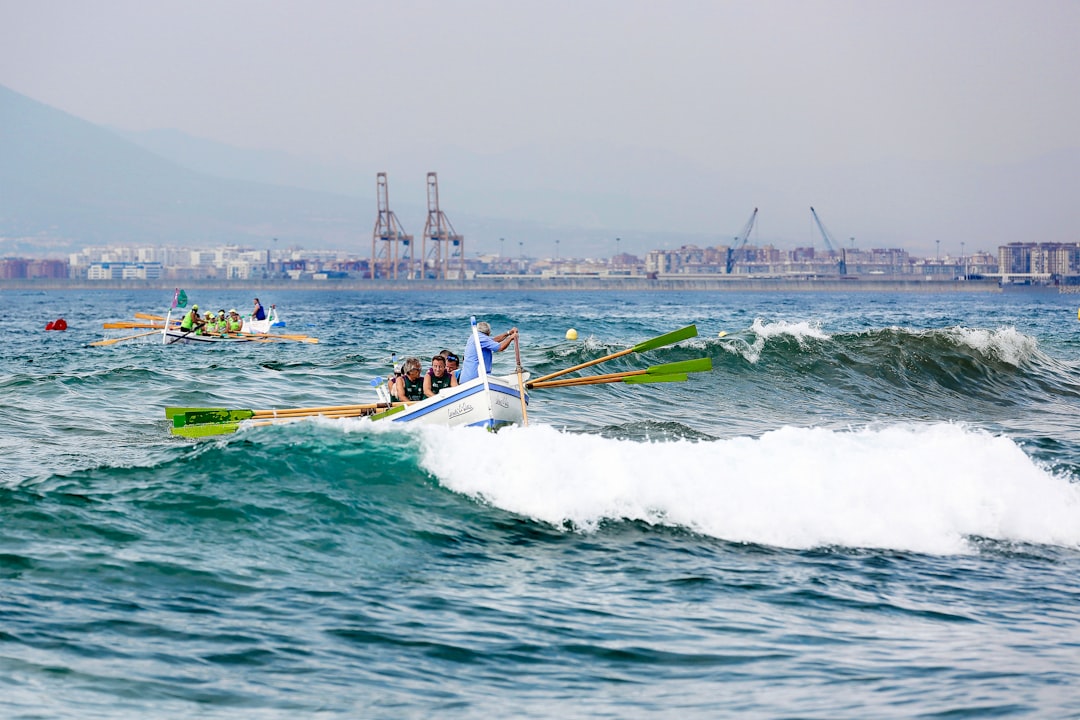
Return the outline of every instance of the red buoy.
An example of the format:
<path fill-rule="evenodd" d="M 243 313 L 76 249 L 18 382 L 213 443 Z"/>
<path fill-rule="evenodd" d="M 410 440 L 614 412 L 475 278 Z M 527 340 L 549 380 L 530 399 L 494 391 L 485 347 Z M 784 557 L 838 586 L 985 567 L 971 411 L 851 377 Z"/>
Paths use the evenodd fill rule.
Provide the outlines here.
<path fill-rule="evenodd" d="M 45 330 L 53 330 L 62 331 L 67 329 L 67 324 L 65 320 L 61 317 L 54 321 L 50 321 L 46 326 Z"/>

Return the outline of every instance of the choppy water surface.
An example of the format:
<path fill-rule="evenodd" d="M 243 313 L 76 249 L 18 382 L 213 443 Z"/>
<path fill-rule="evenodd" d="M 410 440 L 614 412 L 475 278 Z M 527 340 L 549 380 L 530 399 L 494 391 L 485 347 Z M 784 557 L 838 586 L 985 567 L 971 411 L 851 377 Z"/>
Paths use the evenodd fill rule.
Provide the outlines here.
<path fill-rule="evenodd" d="M 273 297 L 290 331 L 318 336 L 320 344 L 164 346 L 149 338 L 92 348 L 103 323 L 167 309 L 171 292 L 0 290 L 5 316 L 0 358 L 0 715 L 7 717 L 718 717 L 1080 717 L 1080 339 L 1076 297 L 1037 294 L 963 295 L 656 293 L 436 293 L 282 292 Z M 162 410 L 167 405 L 260 408 L 331 405 L 374 400 L 368 380 L 387 371 L 391 353 L 428 357 L 445 347 L 462 352 L 470 315 L 522 329 L 522 364 L 536 376 L 597 358 L 695 322 L 701 336 L 669 348 L 629 355 L 590 370 L 610 372 L 708 356 L 716 369 L 685 384 L 611 385 L 534 391 L 528 426 L 492 434 L 325 420 L 257 428 L 199 443 L 171 437 Z M 229 291 L 198 291 L 191 300 L 204 306 L 249 308 L 252 298 Z M 42 330 L 59 315 L 70 323 L 64 334 Z M 513 370 L 511 351 L 495 367 Z"/>

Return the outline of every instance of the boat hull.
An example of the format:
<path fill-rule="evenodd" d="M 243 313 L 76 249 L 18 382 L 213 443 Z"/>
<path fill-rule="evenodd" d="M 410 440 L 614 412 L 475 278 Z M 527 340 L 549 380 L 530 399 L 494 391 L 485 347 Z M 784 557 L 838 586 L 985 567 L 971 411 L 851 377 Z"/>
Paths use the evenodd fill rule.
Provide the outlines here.
<path fill-rule="evenodd" d="M 247 342 L 265 340 L 265 336 L 261 337 L 258 335 L 234 335 L 228 336 L 206 335 L 200 335 L 193 332 L 187 332 L 177 329 L 163 330 L 163 344 L 184 343 L 224 343 Z"/>
<path fill-rule="evenodd" d="M 478 378 L 456 387 L 444 389 L 436 396 L 388 412 L 373 418 L 387 421 L 449 427 L 485 427 L 492 430 L 496 430 L 507 425 L 522 425 L 525 419 L 521 399 L 521 393 L 515 376 L 488 376 L 486 386 L 482 379 Z M 527 406 L 529 396 L 526 392 L 525 401 Z"/>

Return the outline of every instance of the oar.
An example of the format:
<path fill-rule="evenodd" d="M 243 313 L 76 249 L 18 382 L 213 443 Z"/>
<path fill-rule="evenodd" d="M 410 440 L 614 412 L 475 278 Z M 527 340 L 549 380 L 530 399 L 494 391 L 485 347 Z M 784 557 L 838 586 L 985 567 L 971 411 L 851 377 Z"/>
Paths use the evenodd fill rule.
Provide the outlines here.
<path fill-rule="evenodd" d="M 548 388 L 608 381 L 618 381 L 624 378 L 646 375 L 651 376 L 657 376 L 682 373 L 705 372 L 712 370 L 712 358 L 701 358 L 662 364 L 644 369 L 599 375 L 540 382 L 536 381 L 527 384 L 526 388 Z"/>
<path fill-rule="evenodd" d="M 195 332 L 199 327 L 194 327 L 190 329 L 185 331 L 180 335 L 176 337 L 172 337 L 165 343 L 166 345 L 175 343 L 177 341 L 185 338 L 193 332 Z"/>
<path fill-rule="evenodd" d="M 148 320 L 155 321 L 163 321 L 166 319 L 162 316 L 144 313 L 140 313 L 136 312 L 138 313 L 134 313 L 134 317 L 138 319 Z"/>
<path fill-rule="evenodd" d="M 162 329 L 164 326 L 163 322 L 158 324 L 150 323 L 139 323 L 127 321 L 122 321 L 118 322 L 109 322 L 103 323 L 103 329 L 140 329 L 151 328 Z"/>
<path fill-rule="evenodd" d="M 576 379 L 557 384 L 544 384 L 541 389 L 563 388 L 590 385 L 618 383 L 637 384 L 668 382 L 680 382 L 688 380 L 689 376 L 687 373 L 672 373 L 660 375 L 639 375 L 612 377 L 598 376 Z"/>
<path fill-rule="evenodd" d="M 319 342 L 317 338 L 304 335 L 289 335 L 270 333 L 230 333 L 235 337 L 248 338 L 256 341 L 265 342 L 273 342 L 281 340 L 300 342 L 315 344 Z"/>
<path fill-rule="evenodd" d="M 543 382 L 562 375 L 636 352 L 642 352 L 662 347 L 697 336 L 697 330 L 696 325 L 691 325 L 638 344 L 628 349 L 621 351 L 556 372 L 536 379 L 532 384 Z"/>
<path fill-rule="evenodd" d="M 328 419 L 342 419 L 358 417 L 369 417 L 373 419 L 379 419 L 404 409 L 404 406 L 398 406 L 376 413 L 376 408 L 369 408 L 362 410 L 343 411 L 262 419 L 250 418 L 248 423 L 242 420 L 176 425 L 171 429 L 172 434 L 188 437 L 203 437 L 231 433 L 237 431 L 242 424 L 252 427 L 256 427 L 296 421 L 316 417 L 320 417 Z M 174 421 L 180 416 L 175 416 Z"/>
<path fill-rule="evenodd" d="M 374 411 L 388 407 L 386 403 L 367 403 L 350 405 L 260 410 L 246 409 L 206 408 L 177 408 L 167 407 L 165 411 L 166 417 L 172 419 L 175 427 L 194 424 L 236 422 L 249 419 L 267 419 L 327 415 L 354 412 Z"/>
<path fill-rule="evenodd" d="M 155 334 L 160 333 L 161 329 L 150 330 L 151 331 L 130 336 L 107 339 L 90 343 L 90 346 L 108 346 L 117 343 L 121 341 L 133 339 Z"/>
<path fill-rule="evenodd" d="M 525 386 L 523 376 L 523 368 L 521 363 L 520 346 L 520 333 L 514 337 L 516 365 L 516 372 L 519 389 L 519 396 L 522 413 L 523 426 L 528 426 L 527 408 Z"/>

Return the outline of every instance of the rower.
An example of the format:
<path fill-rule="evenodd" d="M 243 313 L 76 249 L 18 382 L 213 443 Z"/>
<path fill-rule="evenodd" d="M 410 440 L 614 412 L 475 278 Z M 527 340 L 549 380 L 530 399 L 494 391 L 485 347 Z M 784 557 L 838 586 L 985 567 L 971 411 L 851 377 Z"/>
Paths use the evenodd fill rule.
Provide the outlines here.
<path fill-rule="evenodd" d="M 403 365 L 403 374 L 396 379 L 391 390 L 391 396 L 394 401 L 418 401 L 425 399 L 424 388 L 424 382 L 421 378 L 422 370 L 420 360 L 414 356 L 406 359 Z"/>
<path fill-rule="evenodd" d="M 227 332 L 234 333 L 239 333 L 242 329 L 243 322 L 239 315 L 238 311 L 235 308 L 230 310 L 226 328 Z"/>
<path fill-rule="evenodd" d="M 457 385 L 457 381 L 447 370 L 446 363 L 446 359 L 441 353 L 433 357 L 431 361 L 431 367 L 425 375 L 423 382 L 423 392 L 426 397 L 432 397 L 439 393 L 440 390 L 455 386 Z"/>
<path fill-rule="evenodd" d="M 181 322 L 180 329 L 186 333 L 194 331 L 200 331 L 206 322 L 200 318 L 198 311 L 198 304 L 193 304 L 191 309 L 184 317 Z"/>
<path fill-rule="evenodd" d="M 493 354 L 504 350 L 509 346 L 516 336 L 517 328 L 513 327 L 506 332 L 492 337 L 490 324 L 484 320 L 476 324 L 476 329 L 486 373 L 491 372 Z M 481 359 L 477 347 L 477 343 L 471 336 L 466 342 L 464 357 L 460 374 L 458 380 L 460 384 L 479 377 L 479 363 Z"/>

